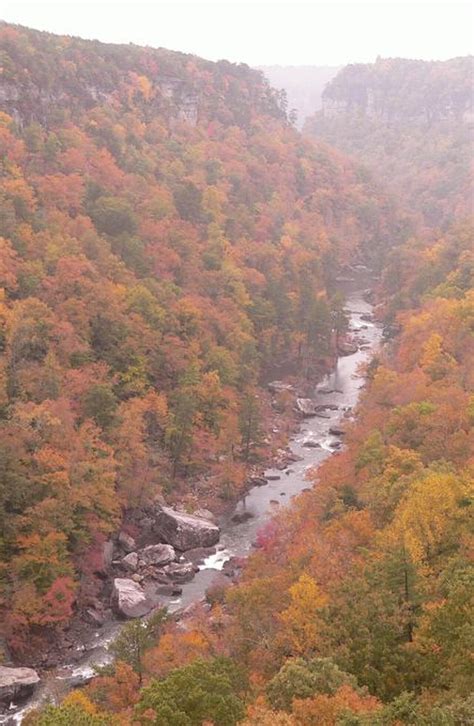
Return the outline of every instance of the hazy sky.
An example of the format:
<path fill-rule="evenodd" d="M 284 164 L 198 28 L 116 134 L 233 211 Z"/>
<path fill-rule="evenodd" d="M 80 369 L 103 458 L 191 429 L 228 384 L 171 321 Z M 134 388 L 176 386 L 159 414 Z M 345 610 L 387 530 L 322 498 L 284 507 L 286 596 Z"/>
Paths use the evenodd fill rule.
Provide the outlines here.
<path fill-rule="evenodd" d="M 326 2 L 303 0 L 272 2 L 268 0 L 133 0 L 0 0 L 0 17 L 4 20 L 43 30 L 112 42 L 129 42 L 189 52 L 214 60 L 223 58 L 252 65 L 263 64 L 338 64 L 373 61 L 377 55 L 432 59 L 444 59 L 473 52 L 473 4 L 466 2 L 391 1 L 361 2 L 354 0 Z"/>

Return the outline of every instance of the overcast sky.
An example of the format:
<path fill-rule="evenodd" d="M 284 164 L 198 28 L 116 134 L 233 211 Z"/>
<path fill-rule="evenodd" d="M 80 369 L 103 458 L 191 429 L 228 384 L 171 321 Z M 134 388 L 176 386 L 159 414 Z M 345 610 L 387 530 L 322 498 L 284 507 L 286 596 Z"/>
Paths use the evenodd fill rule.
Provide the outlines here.
<path fill-rule="evenodd" d="M 354 0 L 326 2 L 303 0 L 273 2 L 266 0 L 89 0 L 0 0 L 0 17 L 4 20 L 38 29 L 113 42 L 142 44 L 193 53 L 212 60 L 227 59 L 252 65 L 267 64 L 298 65 L 304 64 L 337 65 L 353 62 L 371 62 L 379 55 L 429 59 L 444 59 L 473 52 L 473 4 L 466 2 L 391 1 L 361 2 Z"/>

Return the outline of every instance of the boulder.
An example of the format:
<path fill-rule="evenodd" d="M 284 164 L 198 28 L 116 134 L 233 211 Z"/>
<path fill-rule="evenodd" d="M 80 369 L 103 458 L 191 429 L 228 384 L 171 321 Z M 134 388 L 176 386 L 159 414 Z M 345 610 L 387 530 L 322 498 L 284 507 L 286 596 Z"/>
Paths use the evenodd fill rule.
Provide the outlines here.
<path fill-rule="evenodd" d="M 311 439 L 307 439 L 309 440 L 304 441 L 302 445 L 303 447 L 308 448 L 321 448 L 321 447 L 320 443 Z"/>
<path fill-rule="evenodd" d="M 218 542 L 220 534 L 220 530 L 218 526 L 208 520 L 184 513 L 178 512 L 168 507 L 162 507 L 156 512 L 153 530 L 160 538 L 177 549 L 183 551 L 200 547 L 210 547 L 214 545 Z"/>
<path fill-rule="evenodd" d="M 121 531 L 118 536 L 118 542 L 125 552 L 130 553 L 136 550 L 136 543 L 133 537 L 123 531 Z"/>
<path fill-rule="evenodd" d="M 168 564 L 176 559 L 176 553 L 173 546 L 166 544 L 158 544 L 154 545 L 150 545 L 139 551 L 137 555 L 139 562 L 139 566 L 141 567 L 149 565 L 162 566 Z"/>
<path fill-rule="evenodd" d="M 342 429 L 337 427 L 330 427 L 329 429 L 329 433 L 332 435 L 337 436 L 341 436 L 345 435 L 346 432 Z"/>
<path fill-rule="evenodd" d="M 338 346 L 338 352 L 340 356 L 347 356 L 352 355 L 358 352 L 358 347 L 356 343 L 349 341 L 341 341 Z"/>
<path fill-rule="evenodd" d="M 16 702 L 26 698 L 31 695 L 40 680 L 38 673 L 34 669 L 23 667 L 16 668 L 12 667 L 0 666 L 0 701 L 8 705 L 12 702 Z"/>
<path fill-rule="evenodd" d="M 302 460 L 302 457 L 292 452 L 289 452 L 286 457 L 287 461 L 290 463 L 295 463 Z"/>
<path fill-rule="evenodd" d="M 196 568 L 194 564 L 190 562 L 183 562 L 181 563 L 172 563 L 163 568 L 163 572 L 174 582 L 182 583 L 190 580 L 195 576 Z"/>
<path fill-rule="evenodd" d="M 152 609 L 153 605 L 148 599 L 141 585 L 136 582 L 132 579 L 124 578 L 115 578 L 113 582 L 112 605 L 119 616 L 127 618 L 137 618 L 143 616 Z"/>
<path fill-rule="evenodd" d="M 131 552 L 121 559 L 121 564 L 127 569 L 133 572 L 137 570 L 139 564 L 139 560 L 137 552 Z"/>
<path fill-rule="evenodd" d="M 297 411 L 305 417 L 310 417 L 315 415 L 315 405 L 313 400 L 305 398 L 296 398 L 296 407 Z"/>

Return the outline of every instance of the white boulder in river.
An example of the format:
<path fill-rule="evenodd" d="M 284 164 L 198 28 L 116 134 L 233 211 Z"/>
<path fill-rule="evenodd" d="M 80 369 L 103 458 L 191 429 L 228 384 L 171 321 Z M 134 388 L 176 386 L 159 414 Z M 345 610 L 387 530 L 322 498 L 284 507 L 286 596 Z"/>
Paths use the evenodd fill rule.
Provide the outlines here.
<path fill-rule="evenodd" d="M 17 668 L 11 667 L 0 666 L 0 701 L 4 703 L 16 702 L 30 696 L 40 679 L 36 671 L 30 668 L 22 667 Z"/>
<path fill-rule="evenodd" d="M 184 551 L 200 547 L 210 547 L 214 545 L 218 542 L 220 534 L 220 529 L 216 524 L 206 519 L 176 511 L 168 507 L 160 507 L 155 514 L 155 519 L 153 527 L 155 533 L 160 538 L 180 551 Z"/>
<path fill-rule="evenodd" d="M 113 583 L 112 604 L 117 613 L 123 617 L 130 618 L 136 618 L 141 617 L 147 613 L 152 609 L 153 605 L 147 597 L 145 592 L 142 587 L 131 579 L 125 578 L 116 578 Z"/>

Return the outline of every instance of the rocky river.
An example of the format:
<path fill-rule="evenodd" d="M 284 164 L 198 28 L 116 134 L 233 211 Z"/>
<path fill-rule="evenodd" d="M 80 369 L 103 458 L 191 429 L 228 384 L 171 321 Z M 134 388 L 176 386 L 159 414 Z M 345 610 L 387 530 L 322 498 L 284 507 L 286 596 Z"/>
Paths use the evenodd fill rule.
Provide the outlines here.
<path fill-rule="evenodd" d="M 372 320 L 372 307 L 362 287 L 365 275 L 358 274 L 354 281 L 344 280 L 343 287 L 346 297 L 346 308 L 350 318 L 350 330 L 357 343 L 355 352 L 340 357 L 333 370 L 315 387 L 310 400 L 301 405 L 310 407 L 303 418 L 299 429 L 290 442 L 290 450 L 296 460 L 285 469 L 269 469 L 265 472 L 266 484 L 252 487 L 231 512 L 220 522 L 221 536 L 215 552 L 203 560 L 193 580 L 182 585 L 182 593 L 178 596 L 162 596 L 162 603 L 172 614 L 204 599 L 206 591 L 216 578 L 216 571 L 222 570 L 230 559 L 245 557 L 252 551 L 258 532 L 282 506 L 288 505 L 290 501 L 309 485 L 305 476 L 309 469 L 319 466 L 325 459 L 339 450 L 343 444 L 343 426 L 351 417 L 365 383 L 360 371 L 362 366 L 369 361 L 381 341 L 383 327 Z M 108 663 L 111 659 L 108 647 L 124 623 L 120 621 L 111 621 L 94 631 L 75 656 L 73 663 L 43 674 L 33 696 L 19 708 L 13 707 L 10 712 L 0 716 L 0 724 L 20 724 L 26 711 L 47 701 L 60 699 L 71 686 L 86 682 L 94 673 L 94 667 Z"/>

